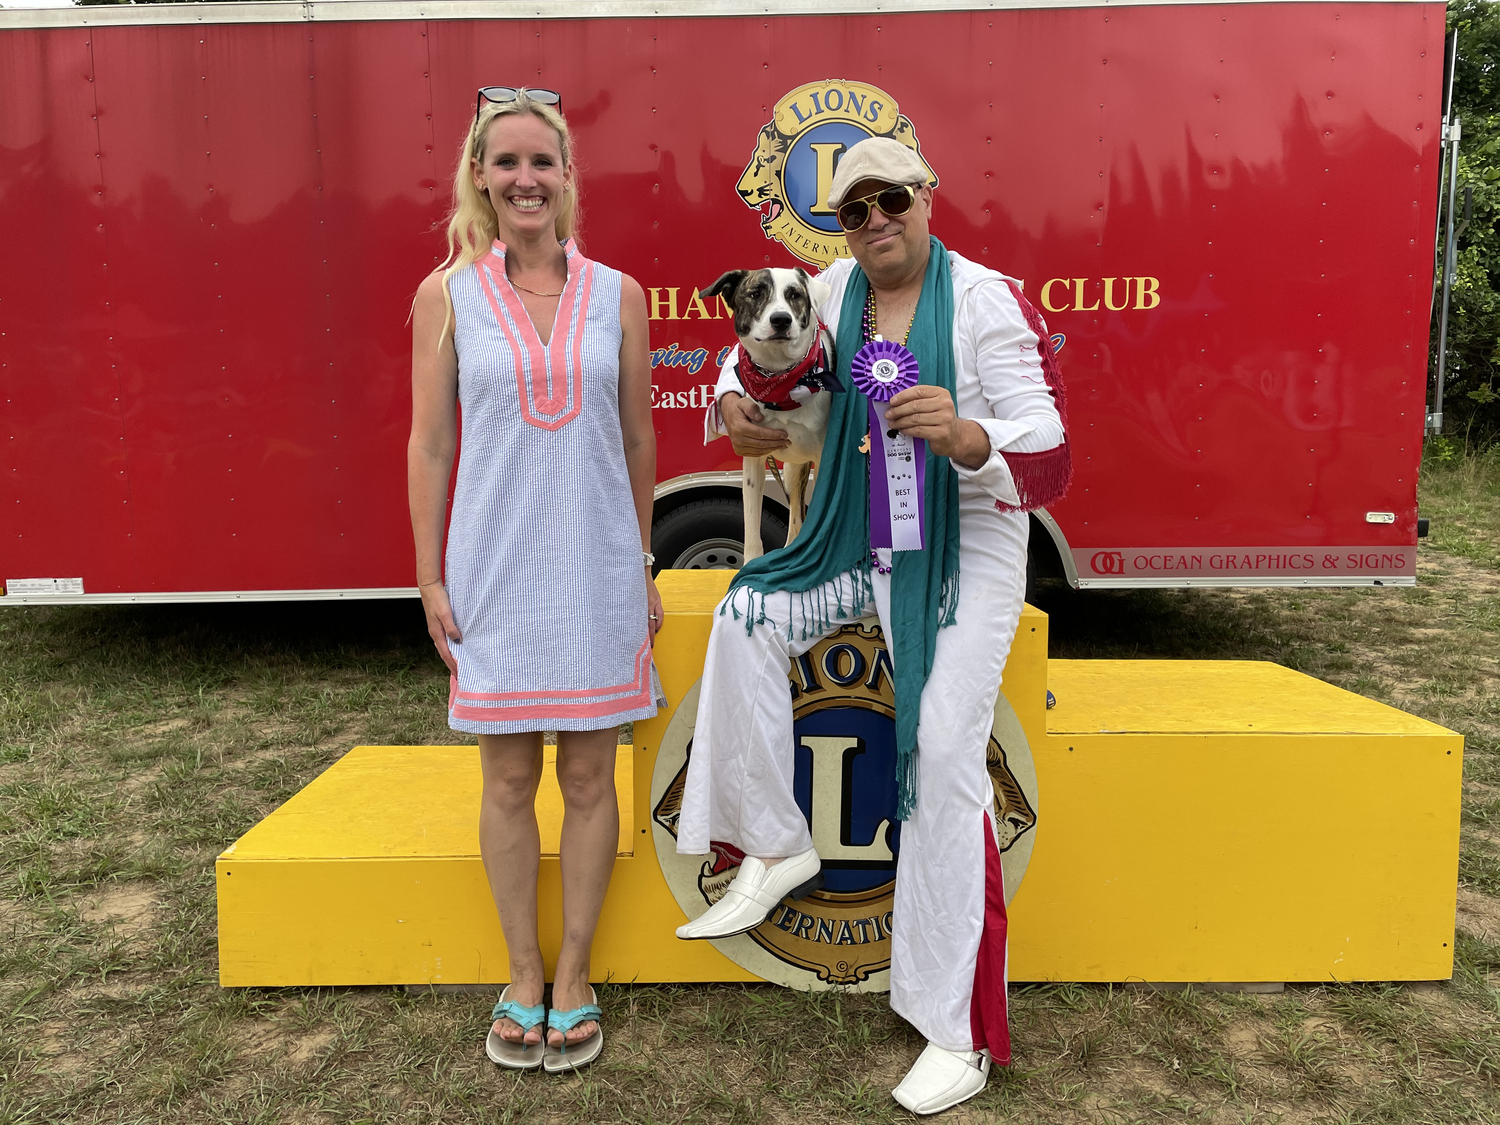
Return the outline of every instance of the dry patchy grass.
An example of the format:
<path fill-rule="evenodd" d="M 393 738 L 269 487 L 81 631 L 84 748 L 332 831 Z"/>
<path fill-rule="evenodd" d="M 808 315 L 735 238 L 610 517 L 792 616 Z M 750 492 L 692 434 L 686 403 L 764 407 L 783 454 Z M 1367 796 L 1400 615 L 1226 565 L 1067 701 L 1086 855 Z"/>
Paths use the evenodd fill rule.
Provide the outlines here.
<path fill-rule="evenodd" d="M 13 609 L 0 614 L 0 1122 L 15 1122 L 679 1122 L 825 1122 L 905 1118 L 888 1093 L 921 1044 L 879 997 L 798 994 L 765 985 L 603 987 L 610 1045 L 600 1063 L 566 1080 L 497 1071 L 482 1056 L 488 996 L 369 988 L 220 991 L 216 984 L 212 857 L 354 744 L 455 742 L 442 716 L 446 685 L 412 604 Z M 1419 551 L 1419 585 L 1411 590 L 1149 591 L 1081 596 L 1046 590 L 1055 656 L 1270 658 L 1455 727 L 1468 737 L 1455 979 L 1431 986 L 1292 987 L 1276 996 L 1061 985 L 1016 987 L 1012 1004 L 1017 1060 L 981 1097 L 949 1115 L 953 1122 L 1500 1122 L 1500 461 L 1468 461 L 1427 471 L 1422 500 L 1435 532 Z"/>

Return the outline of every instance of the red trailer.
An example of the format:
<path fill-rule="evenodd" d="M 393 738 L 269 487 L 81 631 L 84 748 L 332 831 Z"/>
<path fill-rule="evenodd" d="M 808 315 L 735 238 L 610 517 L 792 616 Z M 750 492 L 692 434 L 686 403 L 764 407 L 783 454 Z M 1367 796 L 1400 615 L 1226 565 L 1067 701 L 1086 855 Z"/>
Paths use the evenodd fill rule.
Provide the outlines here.
<path fill-rule="evenodd" d="M 481 83 L 534 84 L 561 90 L 579 145 L 587 252 L 634 275 L 649 291 L 659 451 L 656 554 L 667 565 L 733 565 L 739 541 L 739 461 L 724 441 L 703 445 L 701 414 L 731 322 L 700 290 L 728 267 L 825 262 L 847 251 L 818 192 L 848 144 L 880 132 L 917 146 L 939 176 L 934 230 L 951 248 L 1021 279 L 1062 346 L 1077 473 L 1069 496 L 1034 522 L 1034 555 L 1078 586 L 1413 584 L 1441 139 L 1444 5 L 1426 2 L 1088 4 L 1062 0 L 966 3 L 830 0 L 399 3 L 315 1 L 0 11 L 0 447 L 0 571 L 6 603 L 396 596 L 416 593 L 405 491 L 411 294 L 437 261 L 455 156 Z"/>

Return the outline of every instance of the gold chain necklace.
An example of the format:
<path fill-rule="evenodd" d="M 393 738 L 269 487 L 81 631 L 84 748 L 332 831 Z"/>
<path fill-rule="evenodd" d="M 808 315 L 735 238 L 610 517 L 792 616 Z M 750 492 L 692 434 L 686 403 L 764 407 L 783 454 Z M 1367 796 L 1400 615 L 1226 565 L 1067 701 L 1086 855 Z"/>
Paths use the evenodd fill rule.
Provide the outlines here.
<path fill-rule="evenodd" d="M 560 297 L 563 291 L 559 291 L 555 293 L 547 293 L 536 291 L 516 282 L 507 276 L 510 284 L 515 288 L 539 297 L 547 298 L 554 297 Z"/>

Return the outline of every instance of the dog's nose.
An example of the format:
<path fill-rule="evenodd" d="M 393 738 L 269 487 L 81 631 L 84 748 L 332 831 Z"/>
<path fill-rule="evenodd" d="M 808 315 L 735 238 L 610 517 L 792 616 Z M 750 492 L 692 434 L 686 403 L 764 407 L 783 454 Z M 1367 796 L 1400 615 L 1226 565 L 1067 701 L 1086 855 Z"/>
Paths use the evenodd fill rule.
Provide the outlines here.
<path fill-rule="evenodd" d="M 792 316 L 788 313 L 782 312 L 772 313 L 769 319 L 773 330 L 778 333 L 785 332 L 790 329 L 792 322 Z"/>

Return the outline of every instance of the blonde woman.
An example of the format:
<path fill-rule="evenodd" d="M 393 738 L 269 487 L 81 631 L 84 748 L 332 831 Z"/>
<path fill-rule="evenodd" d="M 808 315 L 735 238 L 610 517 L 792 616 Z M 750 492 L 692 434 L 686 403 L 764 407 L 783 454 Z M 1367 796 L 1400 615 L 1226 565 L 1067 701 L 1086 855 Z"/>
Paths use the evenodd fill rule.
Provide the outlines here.
<path fill-rule="evenodd" d="M 649 531 L 655 472 L 655 443 L 650 414 L 647 310 L 642 288 L 628 276 L 584 257 L 574 240 L 578 185 L 571 138 L 555 92 L 490 86 L 480 91 L 474 121 L 461 147 L 448 232 L 449 260 L 420 284 L 414 305 L 413 418 L 408 460 L 417 575 L 430 634 L 451 675 L 449 726 L 478 736 L 484 778 L 479 831 L 482 857 L 509 951 L 511 979 L 494 1011 L 486 1052 L 500 1066 L 561 1070 L 591 1062 L 602 1048 L 601 1014 L 589 978 L 591 943 L 617 852 L 618 822 L 614 776 L 618 724 L 655 715 L 659 690 L 650 651 L 663 611 L 650 574 Z M 565 809 L 561 838 L 563 936 L 543 1039 L 544 963 L 538 940 L 537 884 L 540 847 L 534 800 L 542 770 L 542 730 L 558 730 L 557 774 Z M 445 497 L 459 439 L 458 407 L 462 418 L 461 452 L 444 552 Z"/>

